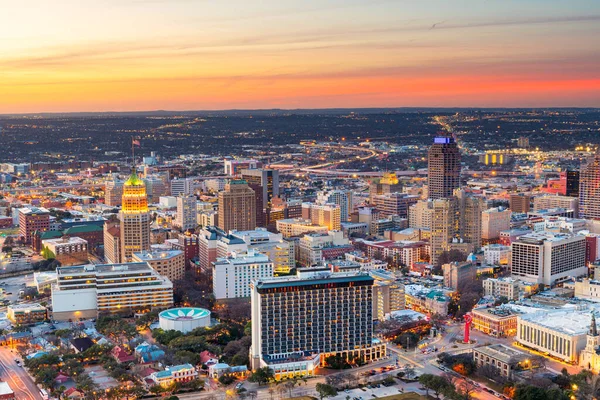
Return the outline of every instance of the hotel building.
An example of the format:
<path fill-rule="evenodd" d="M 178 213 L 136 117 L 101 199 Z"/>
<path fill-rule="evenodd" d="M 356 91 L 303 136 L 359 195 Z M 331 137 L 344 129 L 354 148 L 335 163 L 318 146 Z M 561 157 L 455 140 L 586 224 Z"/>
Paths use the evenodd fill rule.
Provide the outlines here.
<path fill-rule="evenodd" d="M 373 278 L 365 273 L 308 273 L 294 277 L 258 279 L 251 284 L 252 296 L 252 343 L 250 351 L 252 370 L 267 366 L 274 370 L 276 379 L 297 375 L 312 375 L 317 367 L 325 364 L 325 359 L 331 355 L 339 355 L 345 358 L 362 358 L 366 363 L 386 357 L 385 345 L 373 337 Z"/>
<path fill-rule="evenodd" d="M 168 308 L 173 306 L 173 286 L 170 280 L 160 275 L 146 263 L 128 263 L 122 264 L 89 265 L 57 268 L 57 284 L 52 287 L 52 296 L 53 318 L 57 320 L 63 320 L 85 318 L 94 318 L 102 314 L 134 311 L 155 308 Z"/>
<path fill-rule="evenodd" d="M 530 282 L 539 283 L 551 286 L 558 282 L 587 274 L 587 269 L 585 261 L 586 255 L 586 240 L 584 236 L 561 234 L 542 233 L 530 233 L 519 237 L 511 244 L 511 272 L 513 277 Z"/>

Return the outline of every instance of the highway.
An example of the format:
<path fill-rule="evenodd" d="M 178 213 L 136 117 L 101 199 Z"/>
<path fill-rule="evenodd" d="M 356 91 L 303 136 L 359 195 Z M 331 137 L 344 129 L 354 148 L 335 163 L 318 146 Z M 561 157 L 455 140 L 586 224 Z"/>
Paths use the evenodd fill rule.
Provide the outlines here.
<path fill-rule="evenodd" d="M 14 360 L 19 357 L 15 350 L 11 351 L 11 346 L 2 346 L 0 349 L 0 379 L 9 383 L 10 386 L 15 393 L 17 400 L 43 400 L 39 389 L 23 367 L 18 366 Z"/>

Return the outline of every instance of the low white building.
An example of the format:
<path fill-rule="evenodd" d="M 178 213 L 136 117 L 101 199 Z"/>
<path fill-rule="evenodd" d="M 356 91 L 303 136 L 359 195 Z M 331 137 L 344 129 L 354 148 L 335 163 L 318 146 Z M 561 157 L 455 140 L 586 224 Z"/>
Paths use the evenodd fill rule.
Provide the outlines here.
<path fill-rule="evenodd" d="M 274 269 L 273 264 L 266 255 L 258 253 L 253 250 L 249 250 L 248 253 L 239 254 L 234 252 L 230 256 L 223 258 L 218 258 L 212 265 L 213 287 L 213 293 L 216 299 L 226 299 L 250 297 L 251 293 L 250 282 L 256 279 L 269 278 L 274 276 Z"/>
<path fill-rule="evenodd" d="M 563 360 L 569 363 L 576 363 L 579 358 L 579 354 L 586 346 L 586 335 L 591 323 L 591 309 L 577 310 L 572 309 L 552 310 L 518 316 L 517 322 L 517 334 L 515 338 L 520 344 L 538 351 Z"/>

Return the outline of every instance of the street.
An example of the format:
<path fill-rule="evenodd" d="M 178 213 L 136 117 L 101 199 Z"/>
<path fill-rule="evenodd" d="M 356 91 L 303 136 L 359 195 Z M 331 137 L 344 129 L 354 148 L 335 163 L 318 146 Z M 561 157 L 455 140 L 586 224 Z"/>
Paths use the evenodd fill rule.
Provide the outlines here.
<path fill-rule="evenodd" d="M 0 379 L 7 381 L 14 392 L 17 400 L 43 400 L 39 389 L 29 376 L 24 368 L 17 365 L 14 360 L 19 357 L 15 351 L 11 352 L 11 346 L 2 346 L 0 349 Z"/>

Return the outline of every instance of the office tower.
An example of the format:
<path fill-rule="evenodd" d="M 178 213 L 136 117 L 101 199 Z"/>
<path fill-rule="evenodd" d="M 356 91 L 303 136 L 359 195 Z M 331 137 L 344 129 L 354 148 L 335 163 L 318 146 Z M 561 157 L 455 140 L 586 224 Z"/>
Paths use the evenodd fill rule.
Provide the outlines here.
<path fill-rule="evenodd" d="M 444 251 L 449 251 L 451 242 L 458 237 L 459 226 L 458 209 L 457 201 L 455 197 L 449 197 L 451 198 L 437 199 L 433 201 L 433 210 L 431 224 L 431 260 L 433 264 L 437 264 L 438 259 Z"/>
<path fill-rule="evenodd" d="M 532 196 L 529 194 L 520 193 L 510 194 L 509 201 L 509 206 L 510 210 L 514 213 L 526 213 L 530 211 L 531 202 Z"/>
<path fill-rule="evenodd" d="M 197 200 L 195 196 L 191 195 L 181 195 L 177 197 L 177 212 L 175 222 L 175 226 L 183 231 L 186 231 L 191 229 L 195 229 L 197 225 Z"/>
<path fill-rule="evenodd" d="M 408 211 L 410 206 L 420 201 L 420 196 L 410 195 L 402 193 L 392 193 L 373 196 L 372 203 L 378 210 L 380 218 L 386 218 L 392 216 L 398 216 L 404 218 L 408 218 Z"/>
<path fill-rule="evenodd" d="M 273 264 L 266 255 L 251 250 L 246 253 L 238 253 L 234 252 L 226 257 L 222 258 L 218 258 L 212 263 L 213 294 L 216 300 L 226 299 L 250 297 L 251 291 L 250 285 L 251 281 L 267 278 L 272 278 L 274 275 L 274 269 Z"/>
<path fill-rule="evenodd" d="M 586 219 L 600 219 L 600 146 L 594 156 L 582 165 L 580 173 L 579 200 L 580 201 L 579 210 L 580 217 Z"/>
<path fill-rule="evenodd" d="M 399 192 L 402 190 L 402 185 L 400 184 L 396 174 L 393 172 L 385 172 L 382 178 L 375 179 L 370 183 L 369 190 L 369 198 L 372 203 L 373 197 L 377 195 L 382 195 Z"/>
<path fill-rule="evenodd" d="M 566 178 L 566 193 L 565 191 L 566 196 L 575 197 L 579 197 L 580 175 L 580 171 L 576 170 L 568 170 L 565 172 Z"/>
<path fill-rule="evenodd" d="M 314 224 L 324 226 L 329 230 L 341 230 L 341 209 L 338 205 L 330 203 L 328 204 L 318 205 L 310 203 L 302 203 L 302 218 L 310 221 Z"/>
<path fill-rule="evenodd" d="M 104 226 L 103 230 L 104 242 L 104 258 L 107 264 L 116 264 L 120 262 L 121 258 L 121 247 L 120 222 L 109 222 L 107 221 Z"/>
<path fill-rule="evenodd" d="M 453 195 L 454 190 L 460 188 L 461 160 L 460 152 L 457 144 L 452 137 L 438 137 L 434 139 L 434 143 L 430 148 L 428 154 L 428 197 L 431 199 L 447 198 Z"/>
<path fill-rule="evenodd" d="M 586 253 L 586 240 L 584 236 L 565 234 L 554 234 L 542 232 L 523 235 L 511 244 L 512 253 L 511 258 L 511 272 L 514 278 L 536 283 L 542 283 L 549 286 L 565 280 L 587 274 L 587 268 L 585 263 Z"/>
<path fill-rule="evenodd" d="M 132 257 L 133 262 L 142 262 L 146 263 L 160 275 L 166 277 L 172 282 L 179 280 L 184 278 L 185 268 L 185 256 L 183 251 L 179 250 L 158 250 L 154 251 L 147 251 L 134 253 Z"/>
<path fill-rule="evenodd" d="M 270 169 L 243 169 L 241 172 L 242 179 L 246 181 L 249 187 L 255 191 L 256 203 L 256 225 L 263 227 L 267 225 L 265 212 L 271 208 L 273 197 L 279 196 L 279 171 Z"/>
<path fill-rule="evenodd" d="M 121 205 L 123 189 L 123 181 L 118 180 L 113 177 L 113 178 L 105 182 L 105 205 L 113 207 L 117 207 Z"/>
<path fill-rule="evenodd" d="M 457 198 L 459 225 L 459 236 L 464 242 L 472 244 L 475 252 L 480 250 L 482 243 L 482 213 L 485 208 L 486 203 L 482 197 L 472 195 L 461 189 L 454 191 Z"/>
<path fill-rule="evenodd" d="M 185 196 L 193 194 L 195 189 L 195 185 L 194 181 L 190 178 L 180 178 L 178 179 L 171 180 L 170 185 L 171 191 L 171 196 L 176 196 L 185 195 Z"/>
<path fill-rule="evenodd" d="M 500 236 L 500 232 L 505 231 L 510 229 L 511 212 L 509 209 L 491 208 L 482 212 L 482 231 L 481 235 L 483 243 L 487 244 L 490 243 L 494 243 L 498 241 Z"/>
<path fill-rule="evenodd" d="M 317 193 L 317 204 L 321 205 L 330 204 L 337 204 L 340 208 L 340 214 L 341 222 L 346 222 L 349 220 L 349 216 L 352 211 L 353 207 L 352 198 L 352 191 L 334 190 L 327 190 L 325 191 L 321 191 Z"/>
<path fill-rule="evenodd" d="M 528 137 L 522 137 L 524 136 L 517 138 L 518 147 L 523 148 L 529 148 L 530 145 Z"/>
<path fill-rule="evenodd" d="M 385 357 L 385 344 L 375 340 L 373 332 L 373 289 L 374 279 L 366 273 L 324 273 L 316 274 L 304 273 L 294 277 L 263 279 L 256 280 L 251 284 L 252 332 L 252 342 L 250 351 L 251 365 L 252 369 L 267 367 L 273 369 L 276 379 L 281 379 L 289 374 L 300 375 L 313 375 L 317 368 L 325 364 L 325 357 L 332 355 L 338 355 L 348 360 L 359 359 L 368 362 Z"/>
<path fill-rule="evenodd" d="M 95 318 L 102 314 L 113 313 L 128 313 L 156 308 L 168 308 L 173 306 L 173 286 L 170 280 L 160 275 L 146 263 L 127 263 L 123 264 L 89 265 L 57 268 L 57 284 L 52 287 L 52 297 L 53 319 L 64 321 L 71 319 L 75 321 L 81 318 Z"/>
<path fill-rule="evenodd" d="M 256 191 L 255 187 L 261 190 L 256 194 L 262 196 L 262 202 L 265 208 L 269 208 L 271 205 L 273 197 L 279 197 L 279 171 L 271 169 L 264 169 L 245 169 L 241 171 L 242 179 L 246 181 L 251 188 Z"/>
<path fill-rule="evenodd" d="M 44 208 L 30 206 L 18 209 L 19 235 L 25 243 L 32 243 L 32 239 L 33 233 L 37 231 L 44 232 L 50 230 L 50 211 Z"/>
<path fill-rule="evenodd" d="M 575 197 L 554 195 L 546 195 L 533 198 L 533 208 L 534 212 L 542 210 L 547 210 L 557 208 L 562 208 L 568 210 L 573 210 L 574 217 L 577 218 L 579 210 L 579 199 Z"/>
<path fill-rule="evenodd" d="M 355 249 L 350 243 L 348 239 L 344 237 L 342 231 L 330 231 L 327 233 L 312 233 L 304 235 L 299 241 L 298 248 L 298 260 L 301 265 L 309 267 L 320 264 L 324 261 L 333 259 L 342 258 L 345 254 Z"/>
<path fill-rule="evenodd" d="M 444 281 L 444 286 L 456 290 L 465 283 L 471 282 L 475 281 L 477 274 L 477 269 L 476 265 L 470 262 L 452 262 L 442 265 Z"/>
<path fill-rule="evenodd" d="M 425 200 L 417 202 L 409 207 L 409 228 L 425 229 L 430 230 L 431 226 L 434 209 L 433 208 L 433 201 L 429 200 Z"/>
<path fill-rule="evenodd" d="M 144 182 L 138 176 L 134 169 L 128 180 L 124 183 L 123 188 L 122 207 L 119 216 L 121 222 L 120 227 L 121 244 L 120 249 L 122 262 L 130 262 L 132 258 L 132 253 L 150 250 L 150 233 L 151 215 L 148 209 L 147 196 Z"/>
<path fill-rule="evenodd" d="M 225 190 L 218 194 L 218 227 L 226 232 L 233 230 L 252 230 L 256 228 L 256 202 L 255 193 L 244 180 L 231 180 L 226 186 Z"/>

